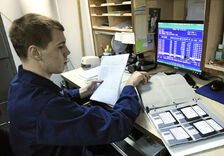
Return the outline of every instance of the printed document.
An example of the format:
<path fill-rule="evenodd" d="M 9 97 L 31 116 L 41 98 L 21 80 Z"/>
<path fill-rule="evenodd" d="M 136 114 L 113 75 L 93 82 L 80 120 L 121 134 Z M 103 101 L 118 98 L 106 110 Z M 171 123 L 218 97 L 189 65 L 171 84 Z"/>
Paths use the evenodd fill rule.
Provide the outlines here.
<path fill-rule="evenodd" d="M 100 70 L 98 77 L 99 80 L 104 80 L 103 82 L 96 90 L 90 98 L 90 99 L 112 105 L 114 105 L 118 99 L 120 94 L 120 86 L 123 74 L 124 71 L 126 66 L 129 55 L 130 54 L 122 54 L 124 55 L 107 56 L 103 56 L 102 59 L 101 63 Z"/>

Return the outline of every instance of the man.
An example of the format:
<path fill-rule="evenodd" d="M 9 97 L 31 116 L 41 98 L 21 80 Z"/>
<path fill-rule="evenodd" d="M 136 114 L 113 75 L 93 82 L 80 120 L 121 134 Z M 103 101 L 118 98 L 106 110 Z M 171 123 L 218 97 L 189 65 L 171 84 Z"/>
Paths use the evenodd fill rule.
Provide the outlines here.
<path fill-rule="evenodd" d="M 66 40 L 63 33 L 64 29 L 60 23 L 47 17 L 36 14 L 26 14 L 26 15 L 14 21 L 10 29 L 10 38 L 17 53 L 21 60 L 22 64 L 19 68 L 18 73 L 12 81 L 10 86 L 8 100 L 8 111 L 10 123 L 10 141 L 14 154 L 19 156 L 42 155 L 62 156 L 79 155 L 94 155 L 89 150 L 89 146 L 107 144 L 124 139 L 128 135 L 132 128 L 135 120 L 139 113 L 139 107 L 138 98 L 134 88 L 141 82 L 146 83 L 150 76 L 144 72 L 135 72 L 127 82 L 117 102 L 112 109 L 106 110 L 99 106 L 87 107 L 80 105 L 76 102 L 83 98 L 90 96 L 93 92 L 97 83 L 102 83 L 101 79 L 93 81 L 83 88 L 72 90 L 68 90 L 63 93 L 59 87 L 49 80 L 52 74 L 64 72 L 63 71 L 67 61 L 67 57 L 70 53 L 66 46 Z"/>

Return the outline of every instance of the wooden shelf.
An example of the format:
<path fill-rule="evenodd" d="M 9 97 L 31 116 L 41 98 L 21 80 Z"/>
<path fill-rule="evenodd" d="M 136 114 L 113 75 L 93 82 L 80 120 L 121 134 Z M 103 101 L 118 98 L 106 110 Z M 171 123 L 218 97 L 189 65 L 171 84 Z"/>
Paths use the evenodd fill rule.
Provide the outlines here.
<path fill-rule="evenodd" d="M 217 74 L 223 75 L 224 71 L 224 66 L 220 66 L 208 64 L 205 64 L 205 71 L 207 72 L 211 72 Z"/>
<path fill-rule="evenodd" d="M 101 7 L 105 7 L 107 6 L 103 6 L 99 5 L 101 6 L 95 6 L 97 5 L 94 4 L 90 5 L 90 8 L 97 8 Z"/>
<path fill-rule="evenodd" d="M 105 27 L 93 26 L 92 28 L 95 30 L 107 31 L 120 32 L 133 32 L 133 29 L 120 29 L 112 27 Z"/>
<path fill-rule="evenodd" d="M 107 16 L 105 17 L 110 16 L 115 16 L 119 17 L 120 15 L 120 17 L 127 16 L 132 16 L 132 14 L 130 13 L 126 13 L 122 15 L 118 14 L 106 14 L 108 13 L 100 15 L 95 14 L 91 14 L 91 16 L 98 17 Z"/>
<path fill-rule="evenodd" d="M 94 8 L 105 7 L 114 6 L 118 6 L 131 5 L 131 3 L 129 4 L 116 4 L 108 3 L 104 3 L 106 4 L 96 5 L 94 4 L 90 5 L 90 8 Z"/>

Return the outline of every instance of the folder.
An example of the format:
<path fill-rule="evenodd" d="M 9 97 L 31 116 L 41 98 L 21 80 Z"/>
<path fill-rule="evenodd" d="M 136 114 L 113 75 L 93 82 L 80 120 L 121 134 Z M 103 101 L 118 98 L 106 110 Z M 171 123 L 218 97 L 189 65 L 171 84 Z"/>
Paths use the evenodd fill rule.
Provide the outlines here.
<path fill-rule="evenodd" d="M 209 149 L 210 148 L 216 147 L 224 145 L 224 123 L 222 119 L 205 104 L 205 102 L 200 99 L 195 92 L 187 82 L 182 75 L 178 74 L 169 75 L 161 74 L 157 74 L 152 77 L 146 85 L 142 85 L 137 88 L 138 93 L 140 98 L 140 102 L 147 116 L 154 126 L 160 135 L 163 142 L 171 154 L 172 155 L 186 155 Z M 211 144 L 211 146 L 205 146 L 205 144 Z"/>

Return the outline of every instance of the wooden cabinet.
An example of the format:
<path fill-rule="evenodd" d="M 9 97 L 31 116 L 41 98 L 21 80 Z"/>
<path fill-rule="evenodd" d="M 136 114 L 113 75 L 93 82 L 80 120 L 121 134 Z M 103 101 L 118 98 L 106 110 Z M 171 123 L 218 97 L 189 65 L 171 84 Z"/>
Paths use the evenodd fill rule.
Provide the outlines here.
<path fill-rule="evenodd" d="M 204 22 L 204 34 L 203 38 L 202 61 L 202 70 L 208 72 L 216 74 L 220 74 L 224 75 L 224 66 L 220 66 L 214 65 L 209 64 L 210 60 L 214 60 L 218 44 L 222 43 L 224 27 L 224 0 L 202 0 L 198 1 L 192 0 L 133 0 L 129 1 L 121 0 L 89 0 L 89 5 L 95 49 L 96 55 L 101 56 L 103 51 L 99 44 L 101 44 L 105 47 L 106 44 L 111 45 L 111 40 L 115 33 L 116 32 L 133 32 L 135 35 L 135 44 L 133 45 L 133 49 L 134 53 L 148 52 L 152 51 L 151 54 L 155 54 L 155 45 L 151 48 L 147 46 L 149 31 L 149 27 L 150 9 L 155 8 L 160 9 L 160 20 L 191 20 L 193 19 L 188 19 L 190 14 L 194 18 L 194 13 L 201 12 L 203 17 L 199 19 L 197 19 L 196 14 L 194 20 L 203 20 Z M 140 6 L 141 9 L 142 5 L 145 10 L 143 8 L 143 13 L 138 14 L 137 11 Z M 127 27 L 118 28 L 118 26 L 123 24 Z M 202 3 L 203 6 L 198 8 L 198 3 Z M 188 2 L 193 2 L 192 4 Z"/>
<path fill-rule="evenodd" d="M 103 50 L 108 44 L 111 48 L 111 42 L 112 38 L 116 32 L 133 32 L 132 2 L 131 0 L 127 1 L 123 0 L 89 0 L 89 7 L 91 20 L 93 36 L 94 40 L 95 52 L 97 56 L 102 56 L 103 52 Z"/>
<path fill-rule="evenodd" d="M 16 67 L 15 67 L 13 59 L 8 41 L 1 14 L 0 15 L 0 50 L 1 48 L 0 55 L 0 74 L 1 72 L 0 81 L 0 85 L 1 83 L 0 90 L 0 129 L 8 129 L 8 116 L 7 111 L 8 95 L 8 91 L 10 83 L 11 79 L 12 80 L 16 73 Z"/>
<path fill-rule="evenodd" d="M 207 72 L 222 75 L 224 75 L 224 65 L 222 66 L 215 65 L 213 64 L 209 64 L 210 60 L 214 60 L 217 48 L 218 48 L 218 45 L 222 43 L 224 30 L 224 0 L 206 0 L 206 4 L 207 4 L 205 11 L 205 25 L 206 23 L 205 29 L 203 57 L 203 70 Z"/>

